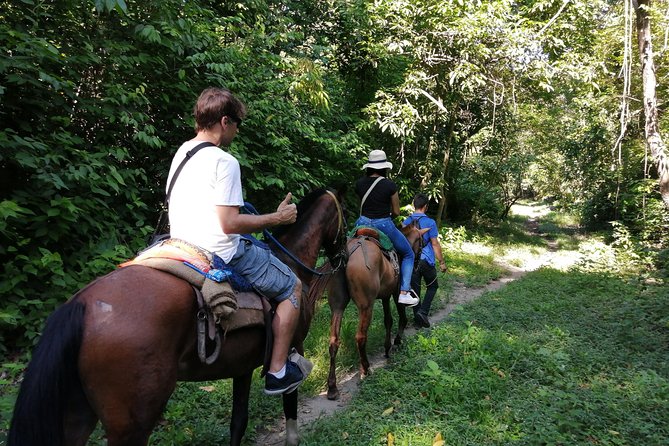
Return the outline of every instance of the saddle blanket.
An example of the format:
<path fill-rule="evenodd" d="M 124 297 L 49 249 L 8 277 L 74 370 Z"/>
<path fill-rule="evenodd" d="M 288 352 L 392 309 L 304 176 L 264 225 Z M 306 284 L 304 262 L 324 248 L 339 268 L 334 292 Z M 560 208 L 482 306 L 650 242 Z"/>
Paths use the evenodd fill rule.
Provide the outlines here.
<path fill-rule="evenodd" d="M 210 261 L 211 255 L 198 247 L 179 239 L 169 239 L 154 246 L 144 251 L 132 260 L 122 263 L 119 267 L 125 267 L 133 265 L 141 265 L 164 271 L 182 279 L 201 290 L 206 305 L 211 309 L 216 323 L 220 325 L 225 332 L 244 326 L 255 325 L 264 325 L 264 316 L 262 298 L 255 293 L 251 292 L 236 293 L 229 282 L 225 281 L 226 275 L 211 275 L 222 271 L 212 269 Z"/>
<path fill-rule="evenodd" d="M 122 267 L 142 262 L 149 259 L 170 259 L 188 263 L 192 265 L 204 273 L 211 271 L 212 256 L 211 254 L 195 245 L 179 239 L 167 239 L 143 251 L 133 259 L 120 265 Z"/>

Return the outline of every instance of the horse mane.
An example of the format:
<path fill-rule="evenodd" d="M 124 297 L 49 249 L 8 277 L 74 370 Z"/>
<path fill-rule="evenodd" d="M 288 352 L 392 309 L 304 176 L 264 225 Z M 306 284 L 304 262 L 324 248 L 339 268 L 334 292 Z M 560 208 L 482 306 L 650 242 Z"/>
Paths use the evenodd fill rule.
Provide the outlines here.
<path fill-rule="evenodd" d="M 326 273 L 321 276 L 317 277 L 312 283 L 307 292 L 302 296 L 306 299 L 302 306 L 307 320 L 312 320 L 315 312 L 316 301 L 322 294 L 328 281 L 329 275 L 326 270 L 332 268 L 329 262 L 327 262 L 317 270 Z M 308 216 L 307 211 L 316 203 L 319 198 L 328 191 L 324 188 L 320 188 L 312 191 L 305 196 L 297 205 L 297 210 L 298 214 L 296 222 L 289 225 L 284 225 L 273 228 L 272 235 L 277 238 L 286 233 L 295 225 L 301 224 L 301 221 Z"/>
<path fill-rule="evenodd" d="M 291 228 L 295 225 L 299 225 L 306 214 L 306 210 L 312 207 L 319 197 L 326 193 L 326 188 L 320 188 L 314 190 L 305 196 L 297 205 L 297 220 L 293 223 L 289 225 L 284 225 L 276 227 L 272 229 L 272 233 L 275 237 L 279 237 L 285 233 Z"/>
<path fill-rule="evenodd" d="M 322 296 L 329 281 L 334 272 L 332 267 L 330 261 L 326 261 L 322 266 L 317 269 L 317 271 L 323 274 L 314 279 L 311 284 L 307 294 L 307 304 L 308 311 L 315 312 L 315 302 Z"/>

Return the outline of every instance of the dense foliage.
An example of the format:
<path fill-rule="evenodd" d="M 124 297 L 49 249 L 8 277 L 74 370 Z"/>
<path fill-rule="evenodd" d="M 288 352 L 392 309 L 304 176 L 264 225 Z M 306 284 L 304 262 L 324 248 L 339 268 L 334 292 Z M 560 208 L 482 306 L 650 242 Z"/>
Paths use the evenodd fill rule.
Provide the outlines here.
<path fill-rule="evenodd" d="M 432 196 L 434 216 L 471 223 L 504 218 L 519 196 L 532 195 L 575 208 L 590 226 L 614 228 L 618 240 L 657 263 L 667 262 L 668 218 L 657 193 L 656 171 L 645 150 L 638 57 L 624 59 L 624 48 L 635 36 L 626 32 L 626 10 L 619 2 L 575 0 L 467 1 L 460 0 L 300 1 L 248 0 L 237 2 L 96 0 L 92 1 L 0 0 L 0 124 L 0 355 L 34 342 L 46 314 L 80 287 L 138 250 L 155 221 L 172 152 L 193 131 L 190 110 L 197 94 L 208 85 L 228 86 L 248 104 L 250 112 L 230 150 L 241 160 L 247 199 L 262 211 L 272 210 L 288 190 L 299 197 L 315 186 L 352 182 L 369 148 L 384 148 L 393 161 L 404 204 L 420 189 Z M 658 79 L 666 76 L 666 1 L 656 1 L 651 11 Z M 621 134 L 620 99 L 626 80 L 619 75 L 626 59 L 632 62 L 626 129 Z M 667 98 L 667 86 L 658 84 L 658 97 Z M 666 134 L 667 120 L 660 115 L 660 128 Z"/>
<path fill-rule="evenodd" d="M 73 2 L 65 4 L 3 2 L 0 43 L 10 56 L 1 62 L 2 94 L 0 141 L 1 147 L 0 257 L 3 271 L 0 281 L 0 293 L 5 296 L 0 311 L 0 336 L 2 349 L 34 339 L 45 315 L 76 290 L 140 248 L 155 221 L 157 206 L 162 200 L 165 175 L 174 149 L 192 134 L 190 111 L 195 96 L 207 85 L 223 85 L 239 93 L 250 109 L 249 118 L 231 150 L 239 156 L 244 170 L 247 199 L 263 210 L 276 205 L 289 189 L 299 196 L 319 184 L 331 182 L 348 169 L 346 153 L 359 142 L 346 132 L 347 122 L 339 111 L 345 98 L 336 83 L 324 91 L 322 63 L 311 55 L 303 32 L 291 30 L 292 20 L 272 10 L 277 6 L 258 4 L 235 13 L 220 7 L 174 1 L 136 4 Z M 267 17 L 276 17 L 275 23 L 265 23 Z"/>

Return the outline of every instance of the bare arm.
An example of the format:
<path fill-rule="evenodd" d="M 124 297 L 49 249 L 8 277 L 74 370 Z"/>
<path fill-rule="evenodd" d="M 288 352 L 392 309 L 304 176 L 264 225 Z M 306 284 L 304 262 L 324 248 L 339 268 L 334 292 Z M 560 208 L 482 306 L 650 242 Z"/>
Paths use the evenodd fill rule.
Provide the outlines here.
<path fill-rule="evenodd" d="M 283 224 L 289 224 L 295 222 L 297 217 L 297 210 L 295 204 L 291 204 L 292 194 L 288 193 L 285 199 L 279 205 L 276 211 L 272 213 L 259 215 L 247 214 L 240 214 L 238 206 L 217 206 L 216 209 L 221 227 L 226 234 L 241 234 L 257 232 L 270 227 Z"/>
<path fill-rule="evenodd" d="M 391 213 L 392 217 L 397 217 L 400 213 L 399 198 L 398 191 L 391 196 Z"/>
<path fill-rule="evenodd" d="M 436 258 L 439 262 L 440 271 L 445 272 L 447 271 L 447 267 L 445 263 L 444 264 L 442 249 L 437 237 L 435 237 L 430 239 L 435 255 Z"/>

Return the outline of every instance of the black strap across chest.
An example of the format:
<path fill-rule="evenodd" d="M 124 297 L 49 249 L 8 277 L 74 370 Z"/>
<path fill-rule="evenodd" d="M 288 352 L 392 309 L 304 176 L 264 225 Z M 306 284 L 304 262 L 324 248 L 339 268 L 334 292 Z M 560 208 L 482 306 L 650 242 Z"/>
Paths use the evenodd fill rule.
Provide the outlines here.
<path fill-rule="evenodd" d="M 211 146 L 216 147 L 215 145 L 209 142 L 202 142 L 186 153 L 186 155 L 177 168 L 174 173 L 171 180 L 167 190 L 166 197 L 164 202 L 166 208 L 168 204 L 171 192 L 176 180 L 187 161 L 194 156 L 197 152 L 203 148 Z"/>

